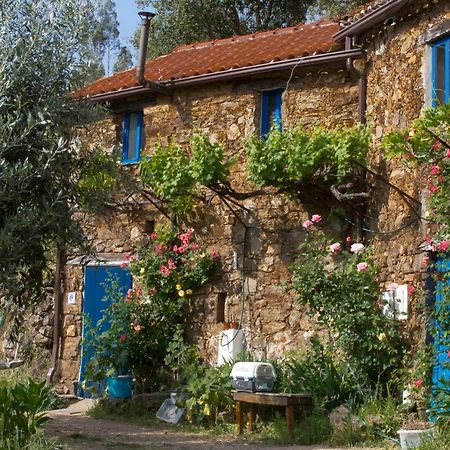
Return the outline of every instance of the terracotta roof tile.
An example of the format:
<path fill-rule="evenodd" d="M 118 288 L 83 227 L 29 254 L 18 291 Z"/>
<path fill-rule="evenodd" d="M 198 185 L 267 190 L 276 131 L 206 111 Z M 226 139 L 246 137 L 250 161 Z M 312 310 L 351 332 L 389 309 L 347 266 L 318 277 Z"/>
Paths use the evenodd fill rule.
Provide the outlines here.
<path fill-rule="evenodd" d="M 178 46 L 169 54 L 150 60 L 146 61 L 145 74 L 146 78 L 153 81 L 169 81 L 196 75 L 229 70 L 275 61 L 284 60 L 327 52 L 337 49 L 332 36 L 339 31 L 339 24 L 324 19 L 313 23 L 301 24 L 293 27 L 261 32 L 229 38 Z M 77 92 L 77 96 L 90 96 L 138 86 L 134 68 L 98 80 Z"/>

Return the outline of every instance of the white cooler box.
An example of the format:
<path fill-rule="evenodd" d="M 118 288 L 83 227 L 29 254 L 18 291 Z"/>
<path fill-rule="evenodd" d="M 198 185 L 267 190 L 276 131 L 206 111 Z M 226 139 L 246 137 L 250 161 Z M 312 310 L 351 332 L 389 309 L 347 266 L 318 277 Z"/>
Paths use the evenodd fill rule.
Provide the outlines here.
<path fill-rule="evenodd" d="M 271 392 L 273 388 L 276 377 L 275 371 L 272 365 L 268 363 L 256 362 L 238 362 L 233 367 L 230 376 L 232 385 L 235 390 L 251 392 Z"/>

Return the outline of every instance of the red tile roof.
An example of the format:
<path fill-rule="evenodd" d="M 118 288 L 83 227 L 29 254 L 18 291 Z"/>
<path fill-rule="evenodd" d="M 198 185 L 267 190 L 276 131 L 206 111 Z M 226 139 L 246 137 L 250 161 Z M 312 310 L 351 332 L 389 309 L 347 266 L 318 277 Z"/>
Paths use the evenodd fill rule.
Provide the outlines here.
<path fill-rule="evenodd" d="M 169 54 L 150 60 L 146 61 L 145 74 L 146 78 L 152 81 L 164 81 L 177 80 L 192 76 L 252 66 L 269 62 L 285 60 L 342 49 L 340 45 L 335 43 L 332 37 L 339 29 L 339 25 L 334 22 L 321 20 L 313 23 L 301 24 L 293 27 L 285 28 L 229 38 L 178 46 Z M 98 80 L 77 92 L 77 96 L 91 96 L 139 86 L 134 68 Z"/>

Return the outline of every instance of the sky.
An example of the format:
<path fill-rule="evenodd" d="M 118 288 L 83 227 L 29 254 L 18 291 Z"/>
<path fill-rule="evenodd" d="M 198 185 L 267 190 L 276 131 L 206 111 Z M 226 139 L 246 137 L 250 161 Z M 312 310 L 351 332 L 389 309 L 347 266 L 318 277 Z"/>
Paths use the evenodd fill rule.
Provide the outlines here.
<path fill-rule="evenodd" d="M 125 45 L 129 47 L 134 59 L 136 51 L 134 50 L 129 42 L 133 35 L 135 30 L 140 23 L 140 19 L 137 13 L 138 13 L 139 9 L 137 8 L 134 0 L 115 0 L 117 16 L 118 17 L 121 45 Z"/>

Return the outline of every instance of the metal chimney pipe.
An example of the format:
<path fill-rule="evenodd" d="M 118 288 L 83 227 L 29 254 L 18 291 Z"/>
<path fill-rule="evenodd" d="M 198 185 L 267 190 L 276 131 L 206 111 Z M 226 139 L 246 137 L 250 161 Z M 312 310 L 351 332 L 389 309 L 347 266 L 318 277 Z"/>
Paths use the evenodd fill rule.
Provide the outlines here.
<path fill-rule="evenodd" d="M 137 79 L 140 85 L 146 88 L 156 91 L 160 93 L 167 93 L 168 89 L 167 87 L 151 81 L 145 78 L 145 67 L 146 57 L 148 42 L 150 23 L 151 19 L 155 16 L 155 14 L 147 11 L 142 11 L 137 14 L 142 18 L 140 27 L 141 29 L 140 42 L 138 56 L 138 60 L 136 68 L 136 73 Z"/>

